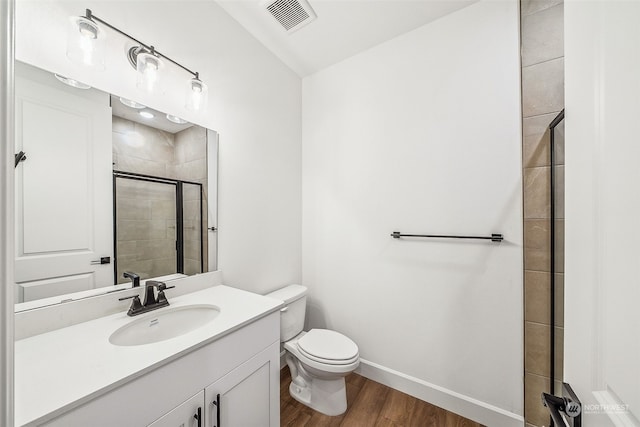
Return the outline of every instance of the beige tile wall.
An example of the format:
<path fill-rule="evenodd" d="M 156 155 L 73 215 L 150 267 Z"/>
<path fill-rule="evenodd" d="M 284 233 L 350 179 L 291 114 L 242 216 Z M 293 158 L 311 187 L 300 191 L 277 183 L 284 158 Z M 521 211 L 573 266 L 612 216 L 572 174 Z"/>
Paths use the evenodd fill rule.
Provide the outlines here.
<path fill-rule="evenodd" d="M 175 229 L 175 187 L 162 184 L 152 184 L 126 180 L 118 180 L 118 240 L 117 244 L 118 268 L 118 283 L 127 282 L 122 277 L 122 271 L 131 271 L 140 274 L 142 278 L 155 277 L 176 272 Z M 114 169 L 123 171 L 196 182 L 203 184 L 205 196 L 207 180 L 206 147 L 206 129 L 195 126 L 173 134 L 113 116 L 113 147 Z M 200 218 L 199 187 L 185 184 L 184 196 L 185 274 L 201 273 L 200 258 Z M 206 228 L 206 215 L 203 215 L 204 271 L 207 271 Z M 207 213 L 205 200 L 203 213 Z"/>
<path fill-rule="evenodd" d="M 548 128 L 550 123 L 564 107 L 563 0 L 521 0 L 521 26 L 523 141 L 524 243 L 524 270 L 525 400 L 525 419 L 528 426 L 541 426 L 549 424 L 549 416 L 540 399 L 541 391 L 549 392 L 550 376 L 550 236 L 551 220 L 550 203 L 551 199 L 550 182 L 550 134 Z M 562 378 L 563 306 L 563 274 L 556 274 L 556 323 L 555 327 L 556 359 L 556 378 Z M 564 220 L 556 220 L 557 236 L 563 235 Z M 556 168 L 556 176 L 563 179 L 564 166 Z M 564 210 L 561 204 L 557 208 L 558 218 L 563 218 Z M 556 262 L 562 262 L 562 253 L 557 253 Z"/>

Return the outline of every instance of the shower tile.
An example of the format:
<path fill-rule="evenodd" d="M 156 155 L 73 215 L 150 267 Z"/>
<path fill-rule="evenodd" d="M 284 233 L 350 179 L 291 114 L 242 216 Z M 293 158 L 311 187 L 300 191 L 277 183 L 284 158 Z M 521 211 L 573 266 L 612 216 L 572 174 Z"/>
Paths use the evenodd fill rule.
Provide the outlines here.
<path fill-rule="evenodd" d="M 118 188 L 116 208 L 116 215 L 119 220 L 142 220 L 151 219 L 151 209 L 149 200 L 142 200 L 135 198 L 124 197 L 128 192 L 128 190 L 123 188 Z"/>
<path fill-rule="evenodd" d="M 526 168 L 524 171 L 524 219 L 545 218 L 550 218 L 550 167 L 537 167 L 535 168 Z"/>
<path fill-rule="evenodd" d="M 563 4 L 563 0 L 521 0 L 521 15 L 524 16 L 528 15 L 553 7 L 557 5 Z"/>
<path fill-rule="evenodd" d="M 550 272 L 532 271 L 527 270 L 524 277 L 525 283 L 525 321 L 535 322 L 548 325 L 550 322 Z M 564 275 L 561 273 L 555 273 L 555 325 L 559 327 L 563 327 L 564 283 Z"/>
<path fill-rule="evenodd" d="M 159 259 L 155 259 L 151 260 L 152 269 L 151 271 L 152 277 L 156 277 L 175 273 L 177 270 L 176 257 L 171 257 L 169 258 Z"/>
<path fill-rule="evenodd" d="M 548 129 L 550 124 L 559 113 L 559 111 L 552 113 L 529 117 L 523 118 L 523 136 L 537 135 L 545 133 Z"/>
<path fill-rule="evenodd" d="M 120 257 L 131 256 L 136 256 L 137 252 L 137 248 L 136 241 L 132 240 L 128 241 L 120 241 L 120 239 L 117 243 L 117 252 L 118 260 L 120 260 Z"/>
<path fill-rule="evenodd" d="M 176 220 L 176 210 L 175 193 L 174 193 L 171 200 L 152 200 L 150 209 L 151 211 L 152 219 L 157 220 Z"/>
<path fill-rule="evenodd" d="M 545 133 L 524 136 L 523 143 L 523 164 L 525 168 L 537 167 L 550 165 L 550 133 L 548 129 Z"/>
<path fill-rule="evenodd" d="M 185 258 L 198 261 L 199 263 L 200 257 L 200 240 L 184 240 L 184 252 Z"/>
<path fill-rule="evenodd" d="M 525 293 L 525 321 L 547 324 L 550 322 L 550 273 L 546 272 L 532 271 L 525 271 L 524 281 Z"/>
<path fill-rule="evenodd" d="M 550 271 L 550 226 L 548 220 L 524 220 L 524 258 L 525 270 L 540 271 Z"/>
<path fill-rule="evenodd" d="M 117 158 L 117 162 L 114 166 L 114 169 L 122 171 L 157 176 L 165 176 L 165 164 L 136 157 L 126 156 L 128 155 L 118 154 Z"/>
<path fill-rule="evenodd" d="M 173 259 L 175 263 L 176 253 L 175 239 L 159 239 L 157 240 L 137 240 L 137 248 L 138 260 L 152 260 L 165 258 L 166 259 Z"/>
<path fill-rule="evenodd" d="M 543 376 L 549 376 L 550 348 L 550 326 L 531 322 L 525 322 L 525 372 L 532 373 Z"/>
<path fill-rule="evenodd" d="M 185 260 L 185 265 L 184 263 L 185 270 L 185 274 L 190 275 L 200 273 L 200 263 L 198 259 L 198 261 L 192 260 Z"/>
<path fill-rule="evenodd" d="M 167 233 L 165 221 L 159 220 L 118 220 L 117 223 L 119 239 L 124 241 L 127 240 L 140 240 L 163 239 L 167 237 Z"/>
<path fill-rule="evenodd" d="M 522 68 L 522 86 L 523 108 L 523 116 L 528 117 L 545 114 L 556 111 L 562 110 L 564 103 L 564 58 L 560 58 L 526 67 Z"/>
<path fill-rule="evenodd" d="M 562 4 L 560 4 L 523 17 L 521 31 L 522 37 L 521 41 L 522 49 L 522 66 L 527 66 L 562 57 L 564 54 L 564 39 L 563 29 L 564 9 Z"/>

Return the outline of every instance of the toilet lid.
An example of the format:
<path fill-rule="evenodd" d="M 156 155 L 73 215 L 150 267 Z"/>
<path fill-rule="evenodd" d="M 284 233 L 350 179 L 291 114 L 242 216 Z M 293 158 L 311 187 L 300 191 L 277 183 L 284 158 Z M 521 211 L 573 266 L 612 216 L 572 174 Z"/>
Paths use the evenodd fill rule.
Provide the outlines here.
<path fill-rule="evenodd" d="M 327 360 L 347 360 L 352 359 L 358 355 L 358 347 L 351 339 L 335 331 L 323 329 L 312 329 L 298 340 L 297 344 L 300 350 L 314 357 Z"/>

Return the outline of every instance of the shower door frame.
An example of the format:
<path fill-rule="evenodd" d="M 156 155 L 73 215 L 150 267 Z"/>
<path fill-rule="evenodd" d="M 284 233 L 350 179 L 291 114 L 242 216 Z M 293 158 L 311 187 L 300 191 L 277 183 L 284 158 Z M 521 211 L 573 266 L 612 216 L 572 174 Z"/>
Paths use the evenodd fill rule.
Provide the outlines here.
<path fill-rule="evenodd" d="M 114 269 L 114 285 L 118 285 L 117 266 L 117 196 L 117 191 L 116 187 L 118 178 L 172 185 L 176 186 L 176 273 L 184 274 L 184 222 L 183 199 L 183 184 L 199 186 L 199 205 L 200 219 L 199 223 L 200 259 L 200 273 L 204 272 L 204 240 L 203 236 L 204 228 L 203 199 L 203 184 L 195 182 L 162 177 L 116 170 L 113 170 L 113 215 Z"/>

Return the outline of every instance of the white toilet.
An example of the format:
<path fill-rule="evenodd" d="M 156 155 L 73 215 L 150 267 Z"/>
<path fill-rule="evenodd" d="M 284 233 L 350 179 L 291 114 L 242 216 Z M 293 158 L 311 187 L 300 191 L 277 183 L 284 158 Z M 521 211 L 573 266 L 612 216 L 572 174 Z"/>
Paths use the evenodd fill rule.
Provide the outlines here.
<path fill-rule="evenodd" d="M 285 301 L 286 306 L 281 309 L 281 340 L 286 351 L 286 362 L 290 369 L 292 380 L 289 390 L 292 397 L 315 410 L 330 416 L 340 415 L 347 410 L 346 390 L 344 377 L 355 370 L 359 364 L 359 354 L 357 345 L 349 338 L 335 331 L 323 329 L 312 329 L 308 332 L 303 331 L 305 317 L 307 288 L 300 285 L 290 285 L 266 295 L 269 297 Z"/>

